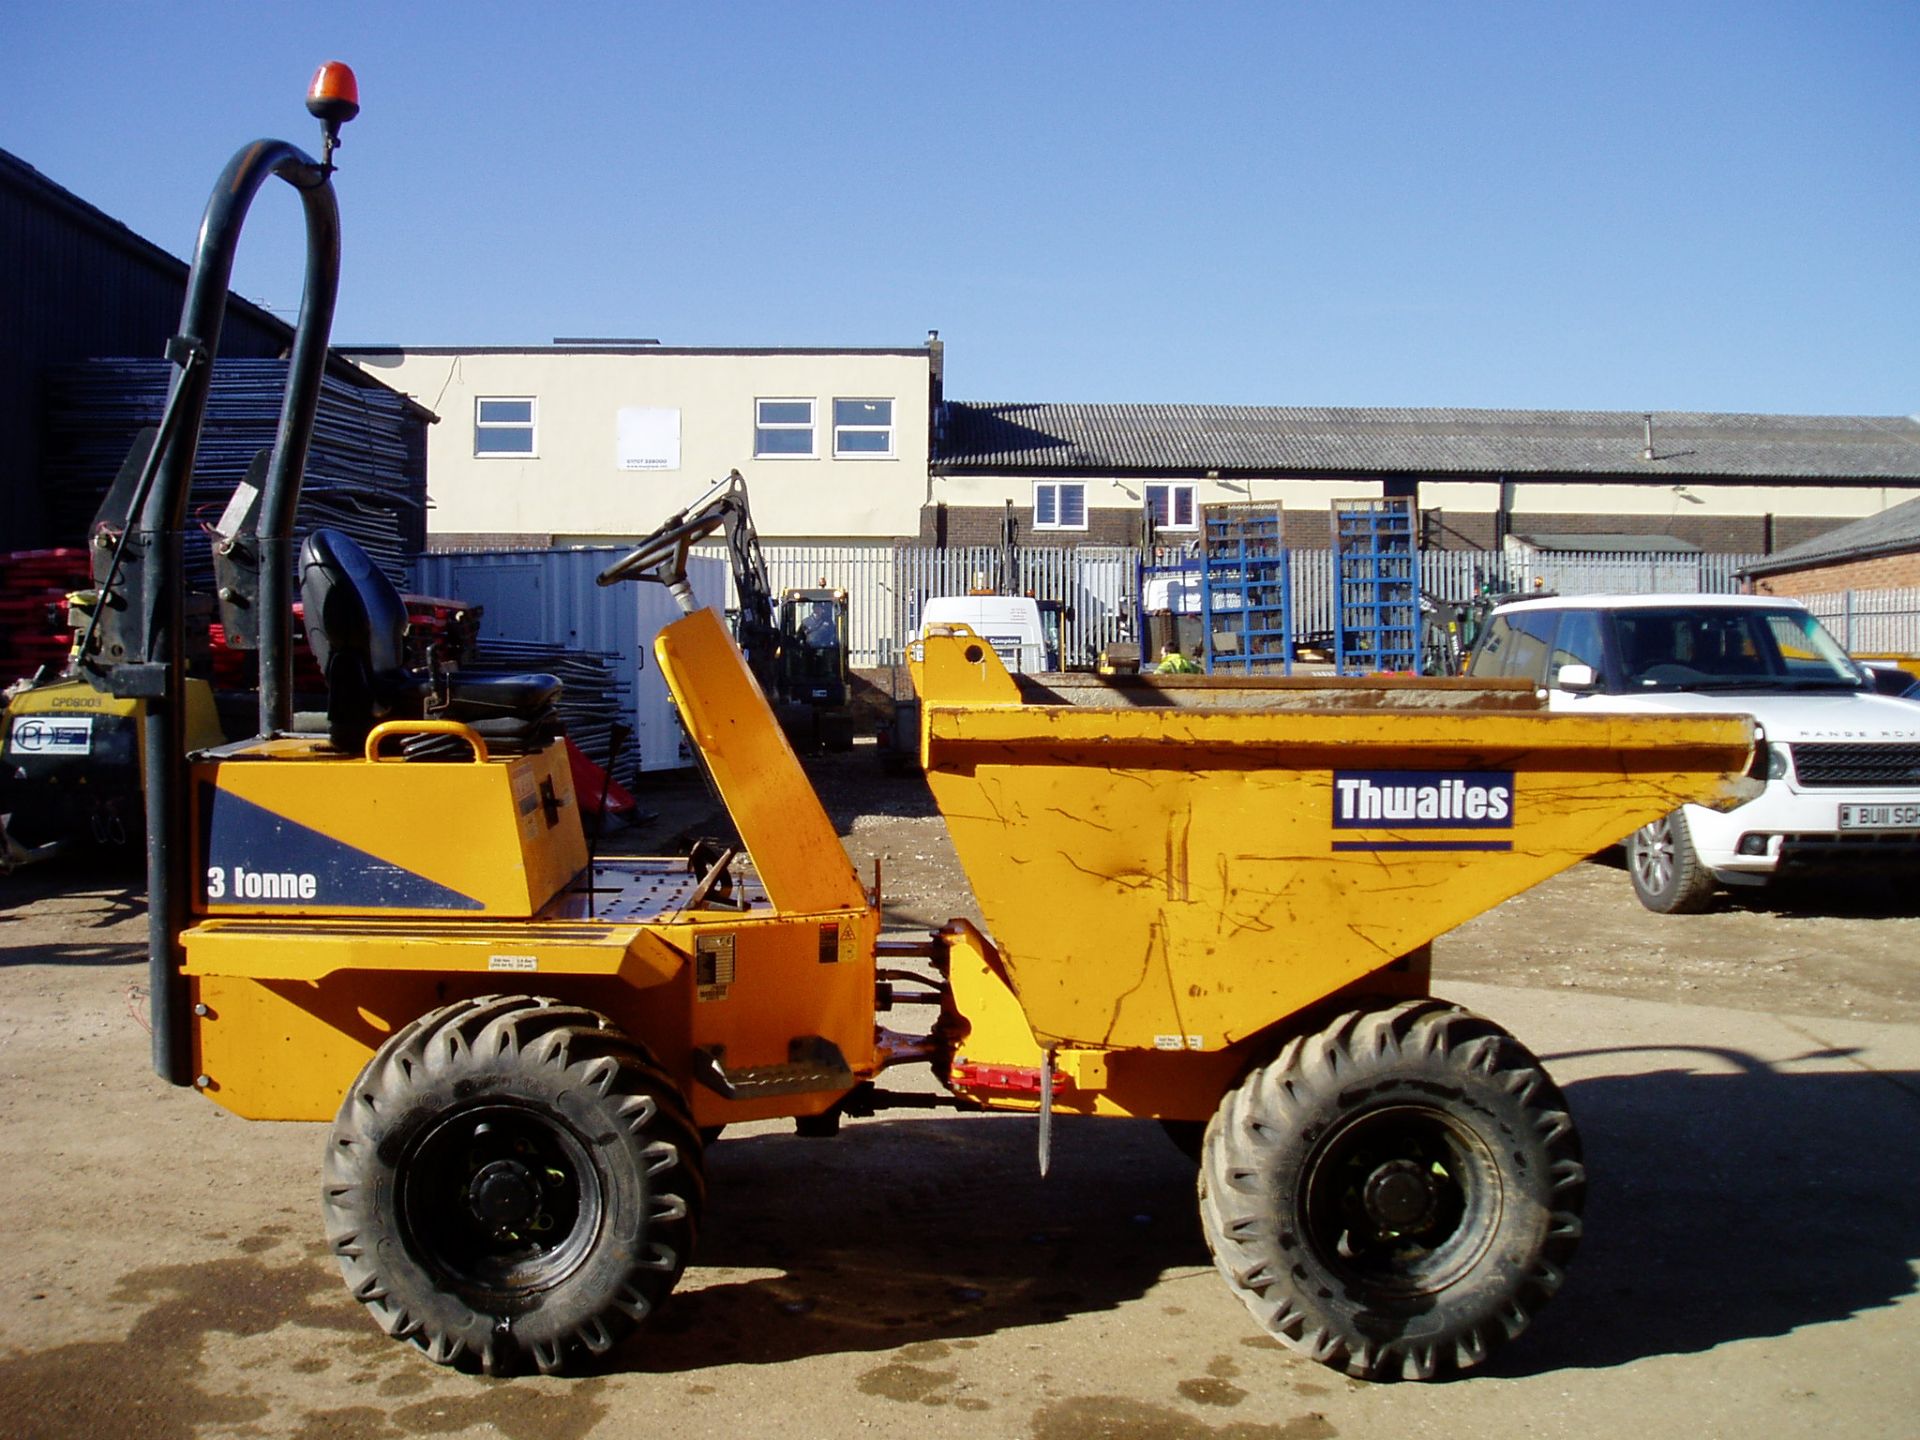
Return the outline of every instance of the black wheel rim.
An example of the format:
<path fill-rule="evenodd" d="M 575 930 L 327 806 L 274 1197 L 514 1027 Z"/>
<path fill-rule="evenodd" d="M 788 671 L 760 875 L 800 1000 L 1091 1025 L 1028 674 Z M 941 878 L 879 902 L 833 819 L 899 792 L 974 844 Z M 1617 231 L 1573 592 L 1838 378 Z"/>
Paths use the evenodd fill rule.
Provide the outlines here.
<path fill-rule="evenodd" d="M 1490 1152 L 1477 1134 L 1440 1110 L 1423 1106 L 1388 1106 L 1352 1116 L 1334 1128 L 1314 1150 L 1300 1192 L 1298 1219 L 1318 1261 L 1345 1281 L 1377 1297 L 1410 1297 L 1438 1293 L 1470 1271 L 1489 1247 L 1502 1201 L 1501 1182 Z"/>
<path fill-rule="evenodd" d="M 466 1292 L 505 1297 L 551 1288 L 572 1273 L 590 1250 L 604 1214 L 605 1192 L 586 1145 L 568 1124 L 548 1112 L 510 1103 L 459 1108 L 438 1119 L 410 1150 L 400 1169 L 398 1192 L 400 1216 L 408 1248 L 422 1264 Z"/>

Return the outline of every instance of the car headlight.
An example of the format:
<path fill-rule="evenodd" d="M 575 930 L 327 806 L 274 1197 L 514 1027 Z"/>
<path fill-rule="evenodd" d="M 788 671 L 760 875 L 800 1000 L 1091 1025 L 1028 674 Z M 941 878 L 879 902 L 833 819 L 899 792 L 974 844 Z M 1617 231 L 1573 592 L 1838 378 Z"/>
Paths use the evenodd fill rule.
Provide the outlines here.
<path fill-rule="evenodd" d="M 1787 778 L 1791 771 L 1789 746 L 1777 744 L 1766 744 L 1764 776 L 1768 780 L 1779 780 Z"/>

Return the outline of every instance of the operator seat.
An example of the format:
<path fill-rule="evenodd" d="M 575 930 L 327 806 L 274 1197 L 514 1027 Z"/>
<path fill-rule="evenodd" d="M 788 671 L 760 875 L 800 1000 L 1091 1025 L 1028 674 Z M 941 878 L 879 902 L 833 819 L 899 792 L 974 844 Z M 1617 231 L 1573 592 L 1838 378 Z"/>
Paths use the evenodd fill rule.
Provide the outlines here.
<path fill-rule="evenodd" d="M 485 738 L 490 749 L 517 751 L 543 744 L 560 732 L 556 707 L 562 683 L 550 674 L 448 674 L 437 678 L 407 665 L 403 645 L 409 617 L 395 586 L 348 534 L 328 527 L 310 532 L 300 549 L 301 590 L 308 640 L 327 685 L 329 733 L 333 745 L 357 754 L 374 726 L 385 720 L 433 718 L 466 723 Z M 401 742 L 401 752 L 422 758 L 465 749 L 435 736 L 418 736 Z"/>

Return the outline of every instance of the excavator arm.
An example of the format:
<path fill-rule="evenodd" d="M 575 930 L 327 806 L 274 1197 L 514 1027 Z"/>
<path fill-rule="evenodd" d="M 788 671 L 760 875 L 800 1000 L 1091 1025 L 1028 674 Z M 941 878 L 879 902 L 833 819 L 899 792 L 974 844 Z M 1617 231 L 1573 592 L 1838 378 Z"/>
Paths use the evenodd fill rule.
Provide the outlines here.
<path fill-rule="evenodd" d="M 722 530 L 739 601 L 736 638 L 753 674 L 768 693 L 773 693 L 778 639 L 774 597 L 759 539 L 751 517 L 745 481 L 736 468 L 691 505 L 672 516 L 621 559 L 601 572 L 597 579 L 602 587 L 629 579 L 665 584 L 683 612 L 690 614 L 699 608 L 686 578 L 686 562 L 691 545 Z"/>

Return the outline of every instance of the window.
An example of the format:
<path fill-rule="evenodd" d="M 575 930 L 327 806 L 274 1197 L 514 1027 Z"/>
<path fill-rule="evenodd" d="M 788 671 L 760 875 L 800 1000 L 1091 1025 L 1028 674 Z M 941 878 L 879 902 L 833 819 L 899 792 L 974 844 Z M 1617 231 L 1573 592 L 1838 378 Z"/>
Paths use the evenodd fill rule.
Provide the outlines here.
<path fill-rule="evenodd" d="M 474 452 L 475 456 L 529 457 L 535 455 L 535 401 L 531 398 L 476 398 Z"/>
<path fill-rule="evenodd" d="M 1036 482 L 1034 489 L 1034 529 L 1084 530 L 1086 526 L 1085 485 L 1079 482 Z"/>
<path fill-rule="evenodd" d="M 815 453 L 814 437 L 815 403 L 812 399 L 758 399 L 756 403 L 756 415 L 754 453 L 757 457 L 812 457 Z"/>
<path fill-rule="evenodd" d="M 1523 678 L 1543 683 L 1546 658 L 1559 612 L 1550 610 L 1529 610 L 1494 616 L 1473 660 L 1470 673 L 1477 678 Z"/>
<path fill-rule="evenodd" d="M 1591 668 L 1597 680 L 1604 681 L 1606 675 L 1602 634 L 1602 616 L 1600 611 L 1573 609 L 1563 613 L 1547 668 L 1546 679 L 1549 684 L 1554 683 L 1562 667 L 1574 664 L 1585 664 Z"/>
<path fill-rule="evenodd" d="M 888 458 L 893 454 L 893 401 L 889 399 L 835 399 L 833 403 L 834 455 L 840 458 Z"/>
<path fill-rule="evenodd" d="M 1167 483 L 1145 485 L 1145 501 L 1152 515 L 1155 528 L 1170 530 L 1189 530 L 1197 528 L 1196 486 L 1191 483 Z"/>

